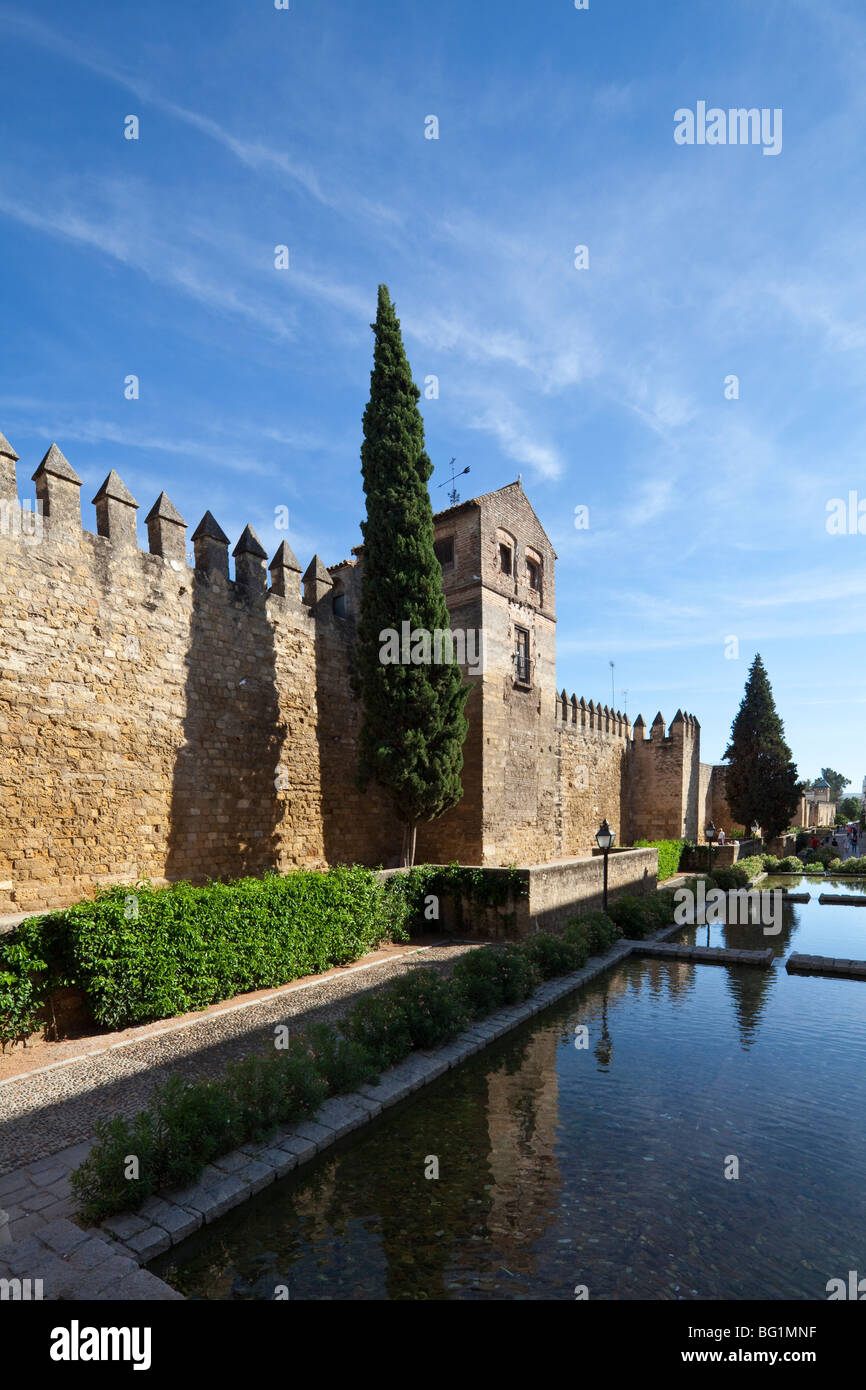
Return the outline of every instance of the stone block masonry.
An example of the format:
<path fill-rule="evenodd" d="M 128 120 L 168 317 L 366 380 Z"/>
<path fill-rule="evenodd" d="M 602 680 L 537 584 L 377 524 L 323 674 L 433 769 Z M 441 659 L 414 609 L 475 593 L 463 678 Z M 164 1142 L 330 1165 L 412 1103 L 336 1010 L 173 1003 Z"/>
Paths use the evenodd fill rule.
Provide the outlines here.
<path fill-rule="evenodd" d="M 402 839 L 396 816 L 375 787 L 362 796 L 355 783 L 361 712 L 350 685 L 364 551 L 329 569 L 314 555 L 305 572 L 286 541 L 270 562 L 250 526 L 235 546 L 232 580 L 226 535 L 208 510 L 191 534 L 196 566 L 187 566 L 186 522 L 164 491 L 146 514 L 148 552 L 138 549 L 137 501 L 113 469 L 93 498 L 97 531 L 82 530 L 81 481 L 56 444 L 51 446 L 33 475 L 40 512 L 38 536 L 5 521 L 20 509 L 14 449 L 0 434 L 0 878 L 0 916 L 72 903 L 106 883 L 196 881 L 340 863 L 395 864 Z M 602 817 L 617 829 L 619 844 L 696 827 L 718 780 L 700 765 L 698 721 L 678 714 L 666 739 L 660 714 L 648 739 L 619 714 L 556 691 L 555 553 L 519 481 L 436 515 L 435 532 L 452 627 L 485 633 L 487 658 L 483 671 L 463 669 L 470 688 L 461 803 L 418 833 L 418 861 L 490 865 L 541 864 L 590 853 Z"/>

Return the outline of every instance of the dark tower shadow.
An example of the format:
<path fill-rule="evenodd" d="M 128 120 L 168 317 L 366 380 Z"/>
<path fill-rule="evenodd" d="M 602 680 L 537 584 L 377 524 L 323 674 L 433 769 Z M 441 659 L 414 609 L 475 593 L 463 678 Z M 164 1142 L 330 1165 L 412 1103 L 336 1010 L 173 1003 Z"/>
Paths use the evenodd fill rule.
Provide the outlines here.
<path fill-rule="evenodd" d="M 168 879 L 198 882 L 261 874 L 278 866 L 278 827 L 282 812 L 278 791 L 285 726 L 281 723 L 276 682 L 276 655 L 265 593 L 226 580 L 219 574 L 196 570 L 192 584 L 193 606 L 186 660 L 184 743 L 178 751 L 173 776 L 169 840 L 165 874 Z"/>

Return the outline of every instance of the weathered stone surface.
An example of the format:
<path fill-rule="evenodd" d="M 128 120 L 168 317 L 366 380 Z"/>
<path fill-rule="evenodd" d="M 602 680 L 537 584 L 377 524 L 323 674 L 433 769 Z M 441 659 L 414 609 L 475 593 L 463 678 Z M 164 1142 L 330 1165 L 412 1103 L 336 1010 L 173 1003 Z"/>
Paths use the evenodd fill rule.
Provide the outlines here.
<path fill-rule="evenodd" d="M 39 1232 L 39 1240 L 61 1256 L 67 1256 L 89 1238 L 88 1234 L 72 1222 L 64 1219 L 57 1219 L 43 1225 Z"/>
<path fill-rule="evenodd" d="M 183 1295 L 147 1270 L 140 1269 L 123 1277 L 111 1292 L 111 1298 L 123 1301 L 133 1300 L 138 1301 L 184 1301 Z"/>
<path fill-rule="evenodd" d="M 316 1115 L 316 1122 L 334 1130 L 336 1137 L 341 1137 L 365 1122 L 368 1117 L 366 1112 L 359 1106 L 347 1099 L 341 1098 L 332 1098 L 322 1105 Z"/>
<path fill-rule="evenodd" d="M 317 1151 L 335 1142 L 336 1134 L 333 1128 L 312 1121 L 308 1121 L 293 1127 L 293 1134 L 302 1139 L 306 1139 L 316 1144 Z"/>
<path fill-rule="evenodd" d="M 137 1215 L 125 1213 L 109 1217 L 102 1222 L 102 1228 L 121 1241 L 128 1243 L 130 1237 L 137 1235 L 149 1228 L 148 1221 Z"/>
<path fill-rule="evenodd" d="M 164 1230 L 171 1236 L 173 1245 L 200 1228 L 203 1223 L 203 1218 L 201 1212 L 195 1212 L 155 1197 L 148 1200 L 139 1210 L 138 1214 Z"/>
<path fill-rule="evenodd" d="M 296 560 L 283 547 L 275 558 L 275 588 L 265 593 L 263 553 L 249 532 L 238 548 L 236 581 L 228 580 L 227 537 L 209 512 L 194 532 L 198 571 L 186 564 L 184 520 L 163 494 L 147 518 L 154 554 L 136 549 L 134 498 L 113 473 L 99 493 L 100 536 L 81 530 L 79 477 L 54 445 L 37 471 L 37 492 L 51 503 L 44 536 L 0 535 L 0 915 L 74 902 L 105 882 L 207 880 L 344 861 L 380 864 L 400 837 L 395 815 L 375 786 L 362 794 L 354 783 L 361 712 L 348 683 L 363 559 L 328 568 L 316 557 L 306 571 L 307 603 L 300 598 Z M 556 687 L 554 550 L 519 482 L 438 514 L 436 539 L 453 541 L 453 562 L 442 574 L 453 629 L 487 634 L 486 676 L 470 672 L 462 800 L 450 813 L 419 829 L 418 861 L 537 865 L 528 901 L 503 907 L 467 910 L 461 929 L 504 935 L 563 921 L 578 901 L 591 908 L 601 901 L 601 861 L 584 858 L 577 869 L 552 862 L 591 851 L 601 804 L 623 843 L 637 835 L 697 833 L 707 812 L 730 828 L 719 771 L 699 763 L 699 725 L 690 715 L 654 724 L 650 739 L 612 710 L 561 696 Z M 652 886 L 652 850 L 609 857 L 611 892 Z M 517 630 L 528 634 L 528 680 L 517 679 L 514 657 Z M 12 449 L 0 454 L 0 484 L 4 497 L 15 477 Z M 38 749 L 38 772 L 22 781 L 21 767 L 31 765 Z M 511 551 L 512 568 L 502 571 L 502 545 Z"/>
<path fill-rule="evenodd" d="M 135 1234 L 124 1240 L 125 1245 L 141 1263 L 145 1263 L 163 1253 L 170 1248 L 173 1242 L 170 1234 L 163 1227 L 156 1225 L 150 1225 L 141 1232 Z"/>
<path fill-rule="evenodd" d="M 248 1185 L 236 1177 L 225 1175 L 215 1177 L 211 1174 L 207 1179 L 188 1188 L 175 1191 L 167 1195 L 171 1201 L 203 1216 L 205 1223 L 210 1223 L 248 1197 L 249 1191 Z"/>

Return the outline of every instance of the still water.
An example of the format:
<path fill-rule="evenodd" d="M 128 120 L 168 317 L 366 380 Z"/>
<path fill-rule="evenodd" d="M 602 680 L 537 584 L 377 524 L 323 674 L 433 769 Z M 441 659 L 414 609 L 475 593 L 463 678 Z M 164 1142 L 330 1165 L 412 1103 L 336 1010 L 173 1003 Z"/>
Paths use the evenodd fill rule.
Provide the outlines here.
<path fill-rule="evenodd" d="M 787 975 L 780 961 L 770 971 L 632 959 L 617 967 L 150 1265 L 192 1299 L 272 1300 L 281 1286 L 291 1299 L 573 1299 L 578 1285 L 595 1299 L 823 1299 L 828 1279 L 866 1271 L 866 983 Z M 779 950 L 817 949 L 818 913 L 845 913 L 816 903 L 787 909 Z M 866 942 L 866 909 L 847 908 Z M 837 944 L 850 929 L 827 918 L 829 933 Z M 755 928 L 738 928 L 741 945 L 758 945 Z M 439 1179 L 424 1177 L 430 1155 L 438 1157 Z M 588 1028 L 588 1048 L 575 1047 L 575 1028 Z"/>

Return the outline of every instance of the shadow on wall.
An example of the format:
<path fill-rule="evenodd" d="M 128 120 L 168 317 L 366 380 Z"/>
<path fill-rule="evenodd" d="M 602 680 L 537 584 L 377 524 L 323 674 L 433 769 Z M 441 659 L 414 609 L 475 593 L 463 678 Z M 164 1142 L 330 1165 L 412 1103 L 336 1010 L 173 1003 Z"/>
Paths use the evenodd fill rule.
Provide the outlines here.
<path fill-rule="evenodd" d="M 193 605 L 187 658 L 184 742 L 178 752 L 173 777 L 166 877 L 171 880 L 189 879 L 196 882 L 263 873 L 278 866 L 278 826 L 284 810 L 278 798 L 279 767 L 286 730 L 280 722 L 273 631 L 268 619 L 265 592 L 230 584 L 219 571 L 197 569 L 193 583 Z"/>
<path fill-rule="evenodd" d="M 396 867 L 400 862 L 402 830 L 385 793 L 373 782 L 364 793 L 357 787 L 358 755 L 363 714 L 361 702 L 352 692 L 350 677 L 356 633 L 354 620 L 334 614 L 333 597 L 322 585 L 322 594 L 308 590 L 314 601 L 317 703 L 318 715 L 316 726 L 321 784 L 324 855 L 328 865 L 359 863 L 371 867 Z"/>

